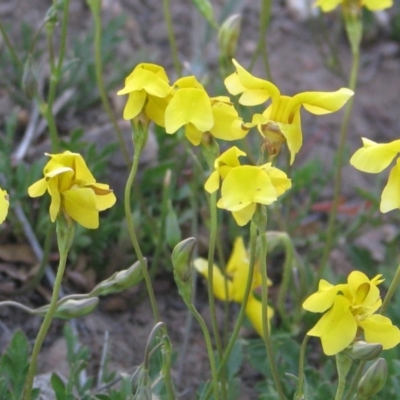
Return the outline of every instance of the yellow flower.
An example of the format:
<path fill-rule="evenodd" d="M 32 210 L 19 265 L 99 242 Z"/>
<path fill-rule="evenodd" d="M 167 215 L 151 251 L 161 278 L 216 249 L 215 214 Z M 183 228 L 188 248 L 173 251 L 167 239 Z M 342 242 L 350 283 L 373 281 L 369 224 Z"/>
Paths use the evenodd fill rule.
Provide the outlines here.
<path fill-rule="evenodd" d="M 9 206 L 9 197 L 7 191 L 0 188 L 0 224 L 4 222 L 5 218 L 7 217 Z"/>
<path fill-rule="evenodd" d="M 229 92 L 233 95 L 241 94 L 239 101 L 242 105 L 250 106 L 259 105 L 271 99 L 271 103 L 265 111 L 261 114 L 255 114 L 251 124 L 246 124 L 247 127 L 256 126 L 265 139 L 268 150 L 271 155 L 278 155 L 282 144 L 286 141 L 291 155 L 290 163 L 293 164 L 296 155 L 302 146 L 302 135 L 300 109 L 302 105 L 308 111 L 314 114 L 319 115 L 331 113 L 340 109 L 354 93 L 350 89 L 342 88 L 335 92 L 304 92 L 291 97 L 282 95 L 277 87 L 270 82 L 253 76 L 248 72 L 235 60 L 233 62 L 237 71 L 225 79 L 225 84 Z"/>
<path fill-rule="evenodd" d="M 385 350 L 396 346 L 400 341 L 400 330 L 394 326 L 389 318 L 374 313 L 378 310 L 382 303 L 379 291 L 377 287 L 383 280 L 380 274 L 370 280 L 366 275 L 359 271 L 353 271 L 348 277 L 347 284 L 341 284 L 334 286 L 324 280 L 320 281 L 318 292 L 308 297 L 303 304 L 303 308 L 312 312 L 326 312 L 317 323 L 307 334 L 311 336 L 320 337 L 324 353 L 328 355 L 338 354 L 356 340 L 360 329 L 364 331 L 364 340 L 369 343 L 380 343 Z"/>
<path fill-rule="evenodd" d="M 346 0 L 347 3 L 350 3 L 349 6 L 353 5 L 361 7 L 364 6 L 372 11 L 382 10 L 391 7 L 393 4 L 393 0 Z M 327 12 L 331 11 L 344 2 L 344 0 L 317 0 L 314 5 L 321 7 L 322 11 Z"/>
<path fill-rule="evenodd" d="M 379 144 L 366 138 L 362 138 L 363 143 L 363 147 L 356 151 L 350 160 L 350 164 L 361 171 L 369 173 L 379 173 L 388 167 L 400 152 L 400 140 L 396 140 L 389 143 Z M 391 170 L 387 184 L 382 193 L 380 207 L 381 212 L 384 213 L 400 207 L 400 159 L 397 159 L 396 163 Z"/>
<path fill-rule="evenodd" d="M 213 290 L 216 298 L 223 301 L 234 301 L 239 303 L 243 302 L 249 267 L 249 257 L 244 245 L 243 239 L 240 237 L 235 240 L 233 250 L 228 262 L 226 269 L 226 277 L 217 266 L 213 265 Z M 252 283 L 252 289 L 246 307 L 246 314 L 256 331 L 262 336 L 262 305 L 260 300 L 254 295 L 253 291 L 261 285 L 261 272 L 255 267 Z M 194 262 L 195 267 L 207 280 L 208 276 L 208 261 L 202 258 L 197 258 Z M 273 312 L 272 308 L 268 307 L 268 315 L 269 321 L 273 316 Z M 267 285 L 271 285 L 270 280 Z"/>
<path fill-rule="evenodd" d="M 116 92 L 119 95 L 129 94 L 128 100 L 124 109 L 123 116 L 124 120 L 130 120 L 138 116 L 143 109 L 147 117 L 163 127 L 164 113 L 168 103 L 167 99 L 173 88 L 168 84 L 169 80 L 164 69 L 160 66 L 154 64 L 142 63 L 137 65 L 130 75 L 126 78 L 124 88 Z"/>
<path fill-rule="evenodd" d="M 181 127 L 185 126 L 185 135 L 192 144 L 197 145 L 200 143 L 203 132 L 209 131 L 212 127 L 214 122 L 211 106 L 211 102 L 209 97 L 203 86 L 198 82 L 194 76 L 189 76 L 177 80 L 174 85 L 176 89 L 166 109 L 165 116 L 165 123 L 166 133 L 173 134 Z"/>
<path fill-rule="evenodd" d="M 109 208 L 116 202 L 116 198 L 109 186 L 105 184 L 97 183 L 80 154 L 65 151 L 64 153 L 58 154 L 45 154 L 51 157 L 50 161 L 46 165 L 43 171 L 44 177 L 29 187 L 28 192 L 31 197 L 38 197 L 43 195 L 47 191 L 51 197 L 51 202 L 49 211 L 51 219 L 54 223 L 60 211 L 61 211 L 75 221 L 86 228 L 93 229 L 98 228 L 99 224 L 99 212 Z"/>
<path fill-rule="evenodd" d="M 215 160 L 215 170 L 210 176 L 205 184 L 205 190 L 212 193 L 218 189 L 220 185 L 220 181 L 222 178 L 221 197 L 217 204 L 218 207 L 231 211 L 238 225 L 242 226 L 247 224 L 251 219 L 256 209 L 256 204 L 270 205 L 281 195 L 291 187 L 291 181 L 284 172 L 274 167 L 269 163 L 260 166 L 240 165 L 239 157 L 246 154 L 234 146 L 225 152 Z"/>

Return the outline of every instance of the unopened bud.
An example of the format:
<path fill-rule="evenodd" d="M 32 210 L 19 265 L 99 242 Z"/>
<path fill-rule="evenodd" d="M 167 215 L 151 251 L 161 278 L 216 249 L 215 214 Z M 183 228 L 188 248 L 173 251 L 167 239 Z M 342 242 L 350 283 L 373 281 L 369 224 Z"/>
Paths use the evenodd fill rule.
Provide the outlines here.
<path fill-rule="evenodd" d="M 90 292 L 89 296 L 103 296 L 115 293 L 121 292 L 139 283 L 143 278 L 143 274 L 141 266 L 139 260 L 129 268 L 125 270 L 119 271 L 115 273 L 107 279 L 101 282 Z M 146 265 L 148 260 L 144 259 Z"/>
<path fill-rule="evenodd" d="M 132 392 L 134 395 L 133 400 L 152 400 L 151 382 L 148 371 L 141 365 L 137 369 L 134 373 L 131 379 L 132 387 Z"/>
<path fill-rule="evenodd" d="M 353 345 L 348 348 L 347 352 L 349 356 L 354 359 L 359 360 L 368 361 L 376 359 L 381 353 L 383 349 L 382 345 L 378 343 L 368 343 L 364 341 L 356 341 Z"/>
<path fill-rule="evenodd" d="M 29 54 L 23 68 L 23 73 L 21 85 L 22 85 L 22 90 L 29 100 L 31 100 L 37 95 L 38 91 L 38 85 L 37 80 L 33 72 L 33 59 L 31 54 Z"/>
<path fill-rule="evenodd" d="M 65 319 L 69 319 L 82 317 L 90 313 L 97 307 L 99 300 L 97 297 L 90 297 L 92 298 L 78 299 L 70 299 L 63 302 L 61 299 L 54 315 L 55 318 Z M 45 306 L 40 308 L 33 311 L 33 314 L 45 317 L 44 316 L 47 314 L 49 308 L 49 304 Z"/>
<path fill-rule="evenodd" d="M 191 301 L 192 289 L 192 280 L 193 270 L 192 261 L 191 261 L 194 248 L 196 244 L 196 239 L 192 237 L 182 241 L 176 245 L 172 253 L 171 257 L 173 266 L 174 276 L 175 281 L 178 287 L 179 292 L 185 302 L 187 301 Z"/>
<path fill-rule="evenodd" d="M 220 51 L 222 56 L 227 59 L 231 59 L 235 57 L 236 50 L 241 27 L 241 18 L 240 14 L 234 14 L 227 18 L 223 23 L 219 30 L 218 39 Z"/>
<path fill-rule="evenodd" d="M 378 358 L 368 369 L 364 375 L 361 379 L 358 386 L 357 393 L 357 400 L 367 400 L 382 390 L 386 382 L 387 376 L 387 364 L 384 358 Z"/>

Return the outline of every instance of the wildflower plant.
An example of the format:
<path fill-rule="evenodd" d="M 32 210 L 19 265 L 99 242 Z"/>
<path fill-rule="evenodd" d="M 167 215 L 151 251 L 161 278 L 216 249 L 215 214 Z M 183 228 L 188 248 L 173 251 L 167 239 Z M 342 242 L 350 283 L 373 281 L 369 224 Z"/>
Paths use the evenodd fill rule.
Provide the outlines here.
<path fill-rule="evenodd" d="M 34 386 L 39 354 L 53 319 L 71 319 L 93 314 L 104 296 L 120 293 L 143 281 L 155 323 L 144 348 L 143 361 L 128 378 L 122 379 L 121 389 L 100 393 L 78 379 L 89 356 L 67 328 L 66 334 L 73 377 L 66 383 L 55 373 L 51 380 L 57 398 L 76 398 L 177 399 L 193 317 L 200 327 L 208 357 L 209 369 L 194 398 L 220 400 L 239 398 L 237 387 L 245 352 L 254 358 L 250 343 L 261 343 L 264 379 L 261 398 L 286 399 L 326 398 L 319 381 L 336 390 L 335 400 L 368 399 L 382 390 L 391 393 L 385 384 L 389 371 L 385 350 L 395 349 L 400 341 L 400 332 L 396 319 L 385 314 L 400 282 L 400 265 L 389 283 L 385 297 L 385 277 L 378 271 L 350 270 L 346 282 L 331 273 L 327 279 L 328 257 L 333 243 L 346 135 L 356 88 L 362 30 L 361 7 L 374 11 L 391 7 L 392 0 L 316 0 L 314 5 L 326 13 L 341 5 L 353 58 L 348 87 L 332 87 L 330 91 L 309 91 L 292 95 L 283 94 L 271 77 L 265 41 L 272 1 L 262 2 L 260 39 L 253 59 L 247 68 L 235 60 L 241 24 L 241 15 L 232 15 L 218 27 L 210 1 L 192 1 L 211 28 L 219 30 L 220 72 L 224 85 L 211 92 L 199 73 L 183 75 L 167 1 L 163 7 L 175 73 L 157 63 L 139 62 L 119 85 L 116 93 L 125 103 L 120 117 L 130 122 L 133 156 L 126 148 L 117 119 L 108 99 L 102 65 L 101 1 L 88 0 L 94 23 L 95 74 L 103 109 L 111 122 L 129 173 L 123 195 L 119 201 L 113 191 L 112 175 L 109 183 L 99 183 L 91 171 L 91 162 L 73 135 L 64 147 L 54 115 L 57 90 L 69 66 L 66 60 L 69 1 L 52 4 L 23 64 L 0 22 L 0 31 L 13 61 L 21 76 L 23 90 L 47 124 L 51 146 L 41 179 L 26 185 L 30 203 L 49 212 L 50 221 L 45 234 L 47 254 L 39 256 L 45 268 L 51 247 L 52 227 L 55 222 L 59 261 L 49 303 L 33 308 L 12 300 L 0 301 L 0 307 L 16 307 L 33 316 L 43 318 L 30 358 L 27 339 L 21 334 L 16 334 L 5 354 L 0 359 L 0 395 L 29 400 L 40 395 Z M 301 121 L 303 111 L 318 116 L 337 112 L 343 108 L 344 112 L 338 150 L 334 200 L 326 239 L 318 265 L 302 263 L 303 254 L 297 253 L 292 218 L 291 196 L 296 185 L 296 160 L 309 129 Z M 126 229 L 136 259 L 128 269 L 120 267 L 85 293 L 63 295 L 61 285 L 71 259 L 76 223 L 83 229 L 102 229 L 102 215 L 113 207 L 124 208 L 124 221 L 115 222 Z M 175 140 L 170 163 L 164 178 L 164 188 L 153 196 L 162 203 L 155 213 L 145 204 L 140 204 L 141 218 L 138 224 L 136 202 L 149 187 L 146 179 L 134 186 L 143 153 L 154 125 L 158 134 Z M 169 334 L 169 323 L 160 307 L 153 284 L 158 266 L 172 266 L 173 278 L 188 314 L 182 347 L 177 346 L 178 367 L 174 364 L 173 343 Z M 363 138 L 363 146 L 350 158 L 350 164 L 363 172 L 380 173 L 394 161 L 400 152 L 400 140 L 382 144 Z M 14 198 L 8 175 L 13 172 L 11 159 L 0 175 L 0 225 L 9 227 L 22 211 L 20 194 Z M 36 41 L 44 26 L 47 38 L 51 78 L 45 97 L 33 71 Z M 400 208 L 400 163 L 397 158 L 382 194 L 380 210 L 385 213 Z M 179 183 L 186 178 L 186 168 L 190 169 L 185 201 L 170 190 L 172 178 Z M 204 285 L 208 295 L 209 319 L 204 318 L 195 295 Z M 258 54 L 262 53 L 267 79 L 257 77 L 251 71 Z M 252 339 L 240 338 L 245 317 L 250 321 Z M 182 217 L 173 206 L 175 200 L 184 208 L 186 199 L 190 199 L 190 210 Z M 310 338 L 317 338 L 318 356 L 308 357 Z M 206 251 L 197 245 L 201 238 L 199 224 L 207 229 Z M 57 56 L 53 44 L 59 20 L 61 24 L 59 49 Z M 284 266 L 273 258 L 275 250 L 284 247 Z M 148 229 L 152 243 L 142 246 L 140 232 Z M 186 232 L 189 220 L 193 237 L 182 240 L 175 232 Z M 289 343 L 299 352 L 299 359 L 293 360 Z M 336 375 L 332 372 L 328 357 L 335 357 Z M 286 164 L 281 150 L 286 145 L 290 161 Z M 218 318 L 218 309 L 224 309 L 224 318 Z M 227 307 L 228 302 L 238 303 L 236 308 Z M 321 314 L 316 321 L 311 313 Z M 197 286 L 197 273 L 202 278 Z"/>

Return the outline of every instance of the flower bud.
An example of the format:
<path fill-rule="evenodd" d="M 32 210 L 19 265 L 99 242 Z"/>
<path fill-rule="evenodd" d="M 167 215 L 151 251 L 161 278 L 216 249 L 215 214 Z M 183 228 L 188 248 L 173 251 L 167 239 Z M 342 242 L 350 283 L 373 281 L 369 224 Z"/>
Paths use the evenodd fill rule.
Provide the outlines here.
<path fill-rule="evenodd" d="M 379 358 L 370 366 L 360 381 L 357 390 L 357 400 L 367 400 L 379 392 L 384 387 L 387 377 L 387 364 L 384 358 Z"/>
<path fill-rule="evenodd" d="M 64 301 L 60 301 L 58 306 L 54 315 L 55 318 L 65 319 L 69 319 L 81 317 L 86 315 L 92 312 L 97 306 L 99 301 L 98 297 L 90 297 L 92 298 L 78 299 L 77 300 L 71 299 Z M 40 308 L 33 311 L 32 313 L 36 315 L 43 316 L 47 314 L 49 308 L 49 304 L 45 306 Z"/>
<path fill-rule="evenodd" d="M 128 269 L 116 272 L 109 278 L 101 282 L 90 292 L 89 296 L 104 296 L 109 294 L 121 292 L 139 283 L 143 279 L 143 275 L 139 260 Z M 144 259 L 146 264 L 148 260 Z"/>
<path fill-rule="evenodd" d="M 21 85 L 24 93 L 30 101 L 37 95 L 38 91 L 38 85 L 37 80 L 33 72 L 33 61 L 32 56 L 33 55 L 29 54 L 27 59 L 25 63 L 24 63 L 22 80 Z"/>
<path fill-rule="evenodd" d="M 358 360 L 368 361 L 376 359 L 381 353 L 383 349 L 382 345 L 378 343 L 368 343 L 364 341 L 356 341 L 353 345 L 348 347 L 348 355 L 352 358 Z"/>
<path fill-rule="evenodd" d="M 133 400 L 152 400 L 151 382 L 148 371 L 141 364 L 134 373 L 131 379 L 132 385 L 132 392 L 134 395 Z"/>
<path fill-rule="evenodd" d="M 220 28 L 218 35 L 218 39 L 220 51 L 222 56 L 227 59 L 231 59 L 235 57 L 236 50 L 241 27 L 241 14 L 233 14 L 225 20 Z"/>
<path fill-rule="evenodd" d="M 171 257 L 173 266 L 174 274 L 174 278 L 177 285 L 180 294 L 183 298 L 185 302 L 187 301 L 191 302 L 192 288 L 192 282 L 193 268 L 191 260 L 194 248 L 196 244 L 196 239 L 193 237 L 184 240 L 177 244 L 174 249 Z"/>

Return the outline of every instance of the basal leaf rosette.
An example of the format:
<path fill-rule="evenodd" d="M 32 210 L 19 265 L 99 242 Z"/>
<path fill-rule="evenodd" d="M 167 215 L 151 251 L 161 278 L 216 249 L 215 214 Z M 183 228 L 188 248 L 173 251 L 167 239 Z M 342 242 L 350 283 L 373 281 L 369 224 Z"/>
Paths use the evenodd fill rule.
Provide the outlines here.
<path fill-rule="evenodd" d="M 96 229 L 99 225 L 99 212 L 111 207 L 116 203 L 116 198 L 113 192 L 107 184 L 97 183 L 81 155 L 66 150 L 64 153 L 56 154 L 46 154 L 51 158 L 44 168 L 43 172 L 44 177 L 29 187 L 28 192 L 31 197 L 38 197 L 44 195 L 47 190 L 51 197 L 51 202 L 49 211 L 52 222 L 56 220 L 60 212 L 84 227 L 91 229 Z"/>
<path fill-rule="evenodd" d="M 300 111 L 302 106 L 311 114 L 321 115 L 335 112 L 342 108 L 349 98 L 353 96 L 354 92 L 346 88 L 342 88 L 334 92 L 303 92 L 290 97 L 281 94 L 279 88 L 270 82 L 253 76 L 236 61 L 232 60 L 237 70 L 225 79 L 225 85 L 229 93 L 233 95 L 240 95 L 239 103 L 246 106 L 253 106 L 262 104 L 270 100 L 270 104 L 262 114 L 255 114 L 251 123 L 245 123 L 246 129 L 256 125 L 260 133 L 264 137 L 266 146 L 270 155 L 275 156 L 279 154 L 282 144 L 286 142 L 290 153 L 290 164 L 294 162 L 296 155 L 301 148 L 303 140 Z"/>
<path fill-rule="evenodd" d="M 400 341 L 400 330 L 394 326 L 389 318 L 376 313 L 382 303 L 378 286 L 383 280 L 380 274 L 370 280 L 365 274 L 359 271 L 352 271 L 348 277 L 346 284 L 333 285 L 322 279 L 319 284 L 318 291 L 307 298 L 303 304 L 303 308 L 311 312 L 325 313 L 307 334 L 311 336 L 320 337 L 323 350 L 326 355 L 335 355 L 345 349 L 362 335 L 367 343 L 380 343 L 385 350 L 396 346 Z"/>

